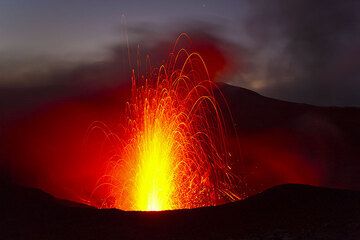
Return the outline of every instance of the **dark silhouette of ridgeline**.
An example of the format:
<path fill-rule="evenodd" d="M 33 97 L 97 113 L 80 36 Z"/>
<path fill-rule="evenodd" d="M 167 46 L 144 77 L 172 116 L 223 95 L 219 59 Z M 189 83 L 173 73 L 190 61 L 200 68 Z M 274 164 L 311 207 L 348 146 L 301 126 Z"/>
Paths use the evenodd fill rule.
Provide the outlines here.
<path fill-rule="evenodd" d="M 275 185 L 290 182 L 356 190 L 360 191 L 360 108 L 354 107 L 333 107 L 315 106 L 307 104 L 289 102 L 265 97 L 255 92 L 242 88 L 219 83 L 219 87 L 226 99 L 228 107 L 231 111 L 237 135 L 235 139 L 239 142 L 234 148 L 240 147 L 242 156 L 238 156 L 233 159 L 242 159 L 237 167 L 240 176 L 247 176 L 245 181 L 255 192 L 260 191 Z"/>
<path fill-rule="evenodd" d="M 360 192 L 291 184 L 276 186 L 244 200 L 219 206 L 195 209 L 158 212 L 127 212 L 114 209 L 97 209 L 84 205 L 58 199 L 40 190 L 16 186 L 9 184 L 3 184 L 0 189 L 0 239 L 360 239 Z"/>
<path fill-rule="evenodd" d="M 240 191 L 249 196 L 272 186 L 291 182 L 345 189 L 360 190 L 360 108 L 352 107 L 321 107 L 272 99 L 243 88 L 219 83 L 219 88 L 226 99 L 227 105 L 219 97 L 220 106 L 226 111 L 227 106 L 232 115 L 232 122 L 227 114 L 224 115 L 224 120 L 229 122 L 228 127 L 235 126 L 235 131 L 228 131 L 233 134 L 229 148 L 232 155 L 233 168 L 236 175 L 241 177 Z M 122 111 L 129 96 L 131 86 L 125 85 L 91 92 L 85 92 L 80 96 L 46 104 L 41 108 L 23 107 L 31 111 L 21 118 L 16 113 L 24 111 L 9 106 L 9 112 L 1 106 L 0 107 L 10 121 L 1 120 L 0 143 L 0 154 L 11 162 L 13 175 L 26 185 L 39 186 L 66 198 L 72 198 L 59 190 L 44 186 L 48 180 L 39 178 L 39 176 L 48 176 L 47 169 L 53 169 L 53 164 L 61 166 L 62 172 L 56 176 L 69 176 L 69 179 L 82 179 L 78 176 L 81 169 L 74 169 L 74 163 L 81 167 L 97 161 L 94 156 L 102 155 L 94 149 L 86 149 L 89 153 L 85 156 L 79 157 L 78 151 L 81 147 L 90 125 L 95 121 L 103 122 L 116 131 Z M 38 89 L 35 93 L 23 91 L 4 94 L 2 103 L 12 102 L 4 97 L 12 95 L 16 100 L 49 93 L 43 89 Z M 97 167 L 86 170 L 86 176 L 94 176 L 88 183 L 91 188 L 98 178 Z M 62 186 L 62 180 L 54 176 L 51 186 Z M 74 182 L 70 184 L 83 187 L 84 183 Z M 102 156 L 104 160 L 112 156 Z"/>

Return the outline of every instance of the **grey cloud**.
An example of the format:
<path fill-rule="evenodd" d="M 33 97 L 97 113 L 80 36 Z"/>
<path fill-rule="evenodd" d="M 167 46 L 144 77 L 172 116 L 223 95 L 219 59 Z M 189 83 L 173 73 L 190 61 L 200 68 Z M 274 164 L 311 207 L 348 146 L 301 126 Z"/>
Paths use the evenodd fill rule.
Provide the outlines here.
<path fill-rule="evenodd" d="M 288 1 L 282 0 L 269 1 L 259 0 L 257 1 L 248 1 L 249 11 L 245 23 L 245 30 L 251 42 L 247 57 L 250 64 L 248 71 L 242 73 L 242 79 L 234 83 L 251 88 L 266 95 L 282 99 L 299 102 L 303 102 L 320 105 L 360 105 L 360 96 L 357 92 L 360 88 L 360 63 L 359 59 L 360 43 L 360 2 L 347 0 L 343 1 L 332 0 L 328 1 L 321 0 L 317 1 L 303 0 Z"/>

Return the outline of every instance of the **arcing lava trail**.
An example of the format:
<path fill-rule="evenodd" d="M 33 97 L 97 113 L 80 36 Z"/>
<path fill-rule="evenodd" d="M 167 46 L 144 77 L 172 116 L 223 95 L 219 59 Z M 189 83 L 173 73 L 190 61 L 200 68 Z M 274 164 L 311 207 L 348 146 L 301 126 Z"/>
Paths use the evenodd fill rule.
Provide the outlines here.
<path fill-rule="evenodd" d="M 126 210 L 162 210 L 199 207 L 213 205 L 238 198 L 234 192 L 235 178 L 231 172 L 230 159 L 231 155 L 227 149 L 226 138 L 227 128 L 224 121 L 224 116 L 215 97 L 214 92 L 219 91 L 214 82 L 210 79 L 206 65 L 200 54 L 195 52 L 188 52 L 185 48 L 177 49 L 181 40 L 189 37 L 185 34 L 181 34 L 177 40 L 167 62 L 156 69 L 152 69 L 147 75 L 137 79 L 132 73 L 132 90 L 131 98 L 127 105 L 124 121 L 124 137 L 119 142 L 120 154 L 112 158 L 109 172 L 100 180 L 96 191 L 106 188 L 101 207 L 114 207 Z"/>

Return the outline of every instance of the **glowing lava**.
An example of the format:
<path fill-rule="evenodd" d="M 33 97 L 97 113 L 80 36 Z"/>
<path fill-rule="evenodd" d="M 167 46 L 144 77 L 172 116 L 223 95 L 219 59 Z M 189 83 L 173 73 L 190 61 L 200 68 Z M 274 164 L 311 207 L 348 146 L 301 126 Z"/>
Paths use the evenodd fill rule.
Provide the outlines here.
<path fill-rule="evenodd" d="M 174 145 L 174 140 L 172 135 L 171 137 L 171 129 L 167 129 L 161 126 L 161 116 L 160 116 L 153 121 L 148 119 L 144 119 L 145 130 L 140 137 L 140 140 L 137 158 L 139 162 L 135 180 L 136 189 L 134 193 L 135 205 L 135 209 L 146 210 L 152 210 L 171 209 L 171 196 L 174 189 L 174 184 L 172 177 L 173 173 L 172 164 L 175 160 L 172 156 Z M 146 115 L 149 113 L 147 108 L 144 113 Z"/>
<path fill-rule="evenodd" d="M 232 191 L 233 180 L 225 138 L 226 132 L 224 125 L 223 116 L 214 95 L 214 91 L 218 91 L 216 84 L 211 81 L 204 61 L 198 53 L 189 53 L 184 49 L 176 50 L 176 43 L 174 49 L 167 63 L 147 76 L 139 79 L 132 75 L 132 95 L 127 107 L 123 142 L 120 146 L 122 150 L 119 156 L 115 156 L 106 183 L 102 182 L 102 186 L 109 185 L 109 192 L 104 200 L 102 207 L 114 207 L 127 210 L 161 210 L 198 207 L 212 205 L 238 198 Z"/>

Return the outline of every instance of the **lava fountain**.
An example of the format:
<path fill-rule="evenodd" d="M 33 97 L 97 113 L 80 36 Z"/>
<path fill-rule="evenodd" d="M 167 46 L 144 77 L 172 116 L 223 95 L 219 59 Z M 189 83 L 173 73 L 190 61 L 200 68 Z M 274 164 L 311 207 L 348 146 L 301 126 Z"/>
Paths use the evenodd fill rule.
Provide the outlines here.
<path fill-rule="evenodd" d="M 231 173 L 230 154 L 226 146 L 226 127 L 224 123 L 224 115 L 215 96 L 215 92 L 220 93 L 215 83 L 210 79 L 206 65 L 200 54 L 195 52 L 188 52 L 185 48 L 178 49 L 179 41 L 184 38 L 188 38 L 186 34 L 181 34 L 177 40 L 167 62 L 156 69 L 152 69 L 146 77 L 136 78 L 134 70 L 132 76 L 131 99 L 127 103 L 123 138 L 119 137 L 120 153 L 112 158 L 110 167 L 107 175 L 103 176 L 97 189 L 107 187 L 108 191 L 101 207 L 114 207 L 127 210 L 153 211 L 186 208 L 192 208 L 213 205 L 239 198 L 232 190 L 234 177 Z"/>

